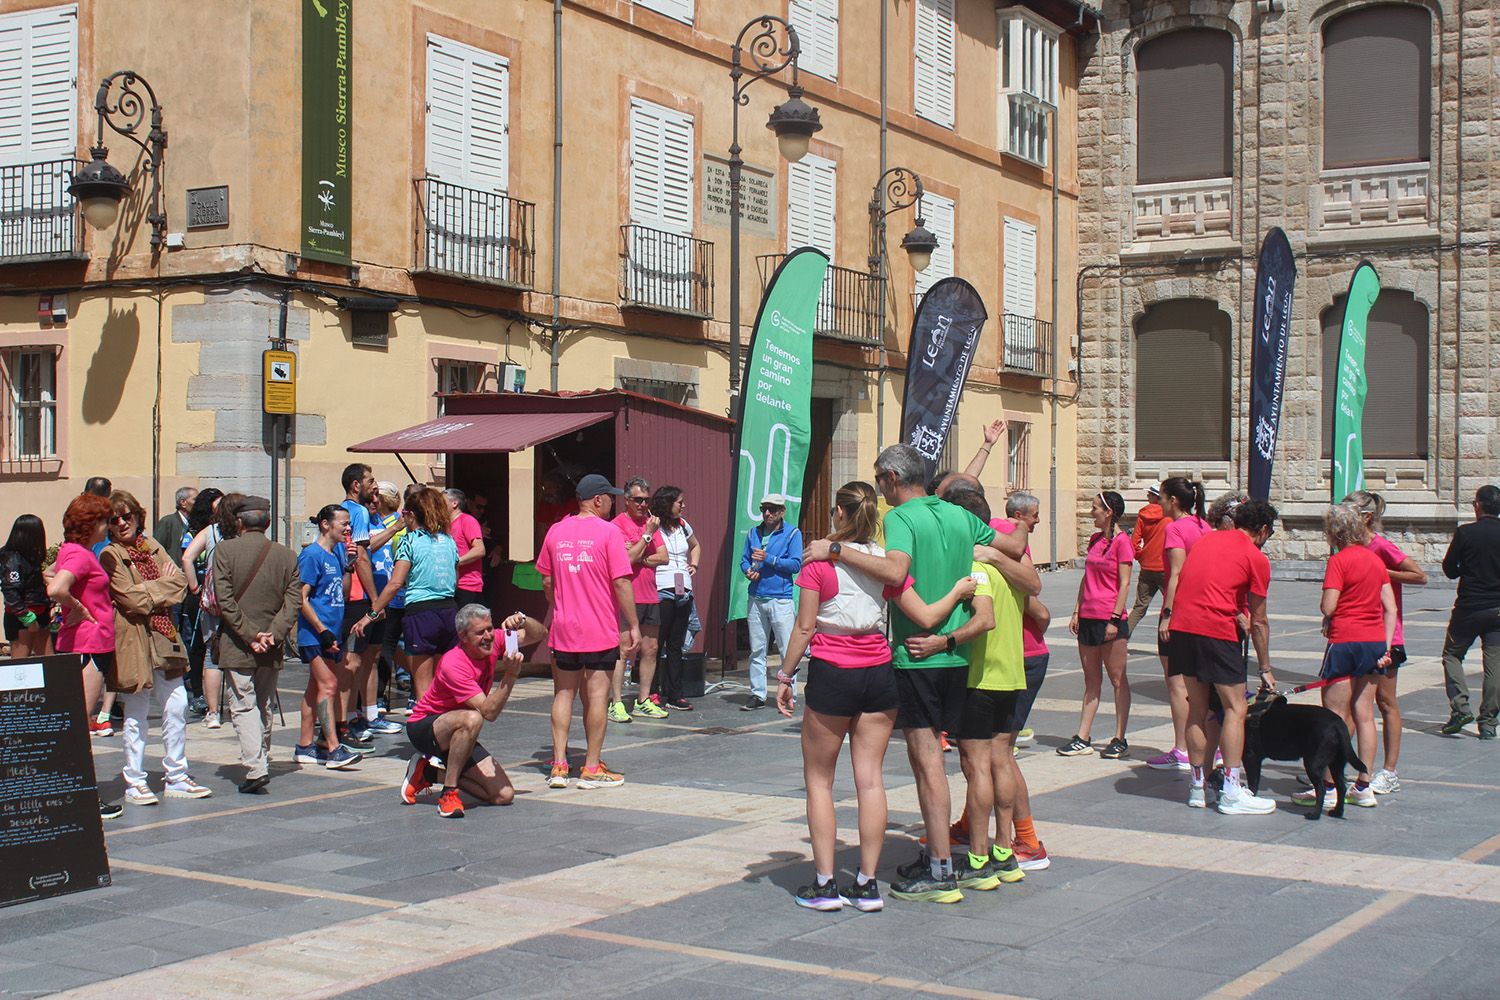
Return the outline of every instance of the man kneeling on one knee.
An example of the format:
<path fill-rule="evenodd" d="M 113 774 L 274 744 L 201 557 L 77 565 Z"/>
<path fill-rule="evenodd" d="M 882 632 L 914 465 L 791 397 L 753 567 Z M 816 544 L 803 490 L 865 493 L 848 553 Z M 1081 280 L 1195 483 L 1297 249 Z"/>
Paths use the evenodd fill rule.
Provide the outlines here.
<path fill-rule="evenodd" d="M 514 798 L 514 786 L 504 770 L 477 740 L 484 723 L 497 719 L 511 694 L 523 659 L 518 647 L 535 644 L 546 637 L 546 628 L 519 612 L 502 622 L 504 630 L 518 634 L 509 652 L 503 633 L 498 635 L 489 610 L 480 604 L 467 604 L 456 612 L 454 625 L 460 644 L 441 657 L 432 682 L 408 715 L 407 736 L 418 752 L 410 760 L 401 792 L 402 803 L 415 804 L 418 795 L 439 781 L 443 785 L 438 804 L 441 817 L 463 817 L 464 811 L 459 789 L 483 803 L 507 806 Z M 496 684 L 495 664 L 503 655 L 505 671 Z M 440 758 L 446 765 L 437 765 L 428 758 Z"/>

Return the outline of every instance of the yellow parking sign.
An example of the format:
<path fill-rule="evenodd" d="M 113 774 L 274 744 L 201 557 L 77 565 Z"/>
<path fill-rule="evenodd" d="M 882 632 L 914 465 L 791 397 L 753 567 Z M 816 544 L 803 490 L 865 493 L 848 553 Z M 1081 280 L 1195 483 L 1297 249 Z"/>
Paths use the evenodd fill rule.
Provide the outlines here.
<path fill-rule="evenodd" d="M 297 413 L 296 400 L 296 355 L 291 351 L 269 350 L 263 352 L 263 411 L 269 414 L 293 414 Z"/>

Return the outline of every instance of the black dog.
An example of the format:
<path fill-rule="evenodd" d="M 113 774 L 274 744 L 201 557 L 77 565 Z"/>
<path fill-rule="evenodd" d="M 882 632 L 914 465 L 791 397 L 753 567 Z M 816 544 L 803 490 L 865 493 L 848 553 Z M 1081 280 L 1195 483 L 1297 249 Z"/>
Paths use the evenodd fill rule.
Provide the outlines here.
<path fill-rule="evenodd" d="M 1337 802 L 1330 815 L 1341 818 L 1344 813 L 1346 789 L 1343 770 L 1347 764 L 1357 773 L 1367 770 L 1351 743 L 1349 731 L 1342 718 L 1331 710 L 1318 705 L 1290 705 L 1284 696 L 1277 695 L 1267 698 L 1259 698 L 1248 707 L 1243 758 L 1247 782 L 1252 793 L 1258 793 L 1263 760 L 1302 761 L 1317 796 L 1317 804 L 1308 818 L 1315 821 L 1320 817 L 1327 788 L 1325 772 L 1332 771 Z"/>

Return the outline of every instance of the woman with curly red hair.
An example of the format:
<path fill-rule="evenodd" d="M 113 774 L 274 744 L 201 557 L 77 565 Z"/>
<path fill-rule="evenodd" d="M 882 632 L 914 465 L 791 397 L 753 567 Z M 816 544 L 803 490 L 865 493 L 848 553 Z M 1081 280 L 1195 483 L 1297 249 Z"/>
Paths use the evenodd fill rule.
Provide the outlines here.
<path fill-rule="evenodd" d="M 105 676 L 112 667 L 115 647 L 115 619 L 109 592 L 108 577 L 94 553 L 94 547 L 106 539 L 113 509 L 108 499 L 85 493 L 71 501 L 63 517 L 64 538 L 54 564 L 52 579 L 46 595 L 62 609 L 62 624 L 56 639 L 57 652 L 79 654 L 83 664 L 83 683 L 91 733 L 101 736 L 113 735 L 107 719 L 114 700 L 113 693 L 104 694 Z M 105 700 L 102 723 L 94 721 L 93 713 L 102 693 Z"/>

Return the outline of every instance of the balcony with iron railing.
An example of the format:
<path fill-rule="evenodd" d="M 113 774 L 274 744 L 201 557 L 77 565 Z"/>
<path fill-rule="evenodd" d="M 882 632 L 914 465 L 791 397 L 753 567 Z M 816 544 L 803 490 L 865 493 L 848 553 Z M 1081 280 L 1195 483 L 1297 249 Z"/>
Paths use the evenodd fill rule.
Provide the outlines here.
<path fill-rule="evenodd" d="M 0 264 L 87 259 L 83 248 L 80 204 L 67 190 L 80 161 L 68 157 L 34 163 L 0 166 Z"/>
<path fill-rule="evenodd" d="M 414 271 L 527 290 L 533 286 L 535 253 L 534 204 L 499 193 L 477 190 L 430 178 L 415 179 L 417 191 L 416 254 Z"/>
<path fill-rule="evenodd" d="M 1001 325 L 1003 340 L 1002 371 L 1046 378 L 1052 376 L 1051 351 L 1052 323 L 1029 316 L 1007 312 L 1002 314 Z"/>
<path fill-rule="evenodd" d="M 704 319 L 712 318 L 714 283 L 714 245 L 709 241 L 635 224 L 621 226 L 620 279 L 619 292 L 621 307 L 679 314 Z"/>
<path fill-rule="evenodd" d="M 816 336 L 867 346 L 879 346 L 881 341 L 879 317 L 878 284 L 867 272 L 831 264 L 827 269 L 818 304 L 814 330 Z M 771 254 L 757 257 L 763 290 L 786 254 Z"/>

